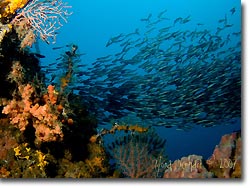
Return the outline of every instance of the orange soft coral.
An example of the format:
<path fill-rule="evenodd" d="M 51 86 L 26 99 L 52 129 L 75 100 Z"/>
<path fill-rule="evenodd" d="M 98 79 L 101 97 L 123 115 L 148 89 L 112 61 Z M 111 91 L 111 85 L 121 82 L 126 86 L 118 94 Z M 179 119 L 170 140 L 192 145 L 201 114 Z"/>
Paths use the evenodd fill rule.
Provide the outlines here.
<path fill-rule="evenodd" d="M 57 95 L 59 94 L 55 91 L 54 86 L 50 85 L 47 87 L 48 93 L 44 95 L 44 100 L 48 103 L 52 104 L 52 105 L 56 104 L 57 100 Z"/>
<path fill-rule="evenodd" d="M 7 114 L 9 114 L 10 118 L 10 123 L 14 125 L 22 131 L 24 131 L 29 123 L 28 120 L 29 119 L 31 114 L 29 112 L 31 108 L 32 102 L 30 98 L 32 93 L 34 92 L 34 88 L 29 84 L 25 85 L 27 86 L 21 85 L 18 88 L 19 93 L 21 94 L 22 100 L 18 100 L 14 99 L 10 101 L 9 102 L 3 109 L 2 113 Z"/>
<path fill-rule="evenodd" d="M 63 134 L 61 129 L 62 125 L 58 119 L 59 113 L 55 104 L 57 101 L 57 96 L 54 91 L 54 86 L 48 86 L 47 100 L 44 101 L 47 102 L 43 105 L 40 105 L 32 100 L 32 97 L 35 93 L 35 89 L 29 84 L 26 85 L 20 85 L 18 88 L 19 93 L 21 96 L 21 100 L 14 99 L 8 102 L 8 104 L 4 107 L 2 112 L 9 115 L 10 123 L 14 125 L 22 131 L 24 131 L 31 120 L 33 126 L 36 130 L 35 134 L 37 143 L 43 142 L 54 141 L 59 140 L 63 138 Z"/>

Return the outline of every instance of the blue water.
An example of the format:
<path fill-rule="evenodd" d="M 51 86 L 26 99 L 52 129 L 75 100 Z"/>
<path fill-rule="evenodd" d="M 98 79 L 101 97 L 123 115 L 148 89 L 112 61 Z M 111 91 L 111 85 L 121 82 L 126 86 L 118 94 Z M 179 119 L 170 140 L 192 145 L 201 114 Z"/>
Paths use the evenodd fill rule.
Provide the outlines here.
<path fill-rule="evenodd" d="M 108 40 L 112 37 L 122 33 L 131 33 L 137 28 L 141 28 L 146 25 L 139 19 L 147 17 L 150 13 L 154 16 L 158 15 L 161 11 L 167 9 L 166 17 L 173 21 L 179 17 L 186 17 L 190 15 L 192 23 L 203 23 L 208 30 L 215 30 L 218 26 L 218 20 L 224 18 L 226 13 L 230 19 L 230 23 L 235 25 L 231 28 L 232 32 L 238 32 L 241 27 L 241 5 L 239 0 L 156 0 L 103 0 L 66 0 L 72 7 L 73 14 L 69 17 L 68 21 L 59 31 L 57 38 L 56 44 L 47 45 L 47 44 L 39 40 L 40 53 L 46 55 L 46 58 L 42 60 L 42 64 L 46 65 L 54 61 L 60 55 L 61 51 L 52 50 L 53 47 L 64 45 L 71 43 L 78 44 L 80 52 L 88 54 L 81 58 L 81 64 L 89 64 L 95 61 L 97 57 L 105 56 L 109 54 L 113 54 L 120 50 L 113 46 L 107 49 L 105 46 Z M 172 160 L 191 154 L 195 154 L 202 155 L 205 159 L 210 156 L 216 144 L 218 144 L 222 135 L 241 129 L 241 123 L 239 121 L 235 123 L 223 126 L 219 126 L 208 128 L 196 127 L 189 131 L 179 131 L 173 128 L 169 129 L 162 127 L 156 128 L 159 135 L 167 139 L 166 149 L 169 157 Z M 233 17 L 230 11 L 234 6 L 236 10 Z M 195 30 L 195 25 L 189 24 L 190 30 Z"/>

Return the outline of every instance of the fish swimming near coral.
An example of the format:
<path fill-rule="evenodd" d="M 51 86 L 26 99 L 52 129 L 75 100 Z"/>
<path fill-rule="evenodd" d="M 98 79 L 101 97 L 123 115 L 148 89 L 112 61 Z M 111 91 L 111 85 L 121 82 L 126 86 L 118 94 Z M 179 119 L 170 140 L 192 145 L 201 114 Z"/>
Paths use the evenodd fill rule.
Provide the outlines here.
<path fill-rule="evenodd" d="M 30 54 L 35 56 L 36 57 L 41 58 L 45 58 L 45 56 L 38 53 L 30 53 Z"/>
<path fill-rule="evenodd" d="M 121 119 L 135 113 L 137 118 L 141 121 L 150 125 L 168 128 L 175 128 L 179 130 L 189 131 L 194 126 L 199 125 L 203 127 L 211 127 L 226 123 L 232 118 L 240 118 L 241 96 L 240 98 L 241 78 L 241 59 L 240 38 L 240 28 L 231 23 L 226 14 L 220 19 L 218 19 L 218 26 L 211 30 L 204 24 L 194 22 L 191 15 L 175 18 L 172 23 L 167 19 L 162 19 L 166 11 L 164 11 L 156 17 L 151 14 L 141 20 L 145 24 L 145 28 L 140 28 L 140 33 L 136 30 L 127 34 L 121 33 L 109 39 L 106 46 L 117 45 L 119 50 L 113 54 L 108 54 L 97 58 L 91 65 L 79 64 L 74 66 L 79 69 L 74 73 L 77 81 L 72 85 L 72 89 L 76 91 L 83 96 L 90 112 L 96 113 L 100 124 L 105 124 L 111 119 Z M 193 31 L 189 26 L 193 24 L 197 27 Z M 47 70 L 53 70 L 52 66 Z M 67 56 L 71 55 L 69 50 Z"/>

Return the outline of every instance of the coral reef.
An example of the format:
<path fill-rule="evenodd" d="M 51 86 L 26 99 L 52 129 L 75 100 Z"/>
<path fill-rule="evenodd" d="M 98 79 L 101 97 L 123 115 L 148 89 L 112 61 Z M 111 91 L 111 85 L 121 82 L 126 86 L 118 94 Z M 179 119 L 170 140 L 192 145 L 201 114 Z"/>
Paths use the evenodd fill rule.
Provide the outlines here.
<path fill-rule="evenodd" d="M 215 174 L 216 177 L 221 178 L 240 178 L 241 176 L 241 169 L 242 147 L 241 145 L 242 141 L 240 132 L 235 132 L 233 133 L 222 136 L 220 143 L 216 146 L 212 155 L 207 161 L 208 169 Z"/>
<path fill-rule="evenodd" d="M 55 93 L 54 87 L 50 85 L 48 87 L 48 92 L 44 96 L 44 105 L 39 104 L 36 98 L 35 90 L 33 86 L 29 84 L 25 85 L 19 85 L 18 88 L 17 95 L 19 95 L 22 100 L 18 100 L 14 98 L 6 103 L 8 103 L 3 109 L 2 113 L 7 114 L 10 119 L 10 123 L 14 125 L 22 131 L 25 131 L 27 126 L 32 122 L 32 126 L 35 128 L 36 142 L 38 143 L 46 141 L 55 141 L 63 137 L 62 129 L 61 131 L 62 123 L 58 119 L 59 113 L 55 104 L 57 100 L 57 96 Z M 17 71 L 13 69 L 12 73 Z"/>
<path fill-rule="evenodd" d="M 92 143 L 89 141 L 91 136 L 97 134 L 95 129 L 97 123 L 94 117 L 90 116 L 80 97 L 72 94 L 66 93 L 66 85 L 63 90 L 58 92 L 53 85 L 49 85 L 45 89 L 45 85 L 42 81 L 42 74 L 39 81 L 34 64 L 30 69 L 26 63 L 28 61 L 19 61 L 12 57 L 12 61 L 7 60 L 9 56 L 5 55 L 3 61 L 9 68 L 9 74 L 5 73 L 0 81 L 4 80 L 7 92 L 0 93 L 0 105 L 2 113 L 0 116 L 0 144 L 3 146 L 0 151 L 1 158 L 0 159 L 0 177 L 4 178 L 17 177 L 27 178 L 50 177 L 107 177 L 113 174 L 109 167 L 108 157 L 102 144 L 98 143 Z M 31 58 L 30 61 L 35 63 L 36 59 Z M 23 55 L 30 56 L 29 52 Z M 72 61 L 72 57 L 67 60 Z M 12 93 L 9 96 L 8 92 Z"/>
<path fill-rule="evenodd" d="M 240 133 L 235 133 L 223 136 L 220 143 L 215 149 L 212 157 L 205 161 L 201 156 L 191 155 L 171 163 L 164 152 L 166 140 L 161 138 L 151 127 L 146 127 L 136 124 L 130 124 L 114 123 L 110 129 L 97 130 L 97 120 L 88 110 L 89 106 L 85 104 L 82 96 L 72 92 L 72 83 L 77 73 L 77 64 L 81 60 L 77 45 L 65 45 L 70 48 L 62 54 L 61 73 L 58 83 L 45 82 L 45 77 L 40 68 L 38 56 L 43 57 L 37 53 L 31 53 L 27 47 L 31 47 L 38 37 L 47 43 L 55 43 L 57 33 L 63 22 L 67 22 L 70 6 L 60 0 L 41 1 L 37 0 L 2 0 L 0 4 L 0 89 L 0 178 L 64 178 L 103 178 L 107 177 L 112 178 L 120 177 L 131 178 L 170 178 L 208 178 L 212 177 L 225 178 L 241 178 L 241 140 Z M 104 136 L 112 136 L 110 143 L 104 143 Z M 111 97 L 109 101 L 115 101 Z"/>
<path fill-rule="evenodd" d="M 45 83 L 45 78 L 43 73 L 40 69 L 38 57 L 41 59 L 42 55 L 35 53 L 31 53 L 27 47 L 31 46 L 38 36 L 47 43 L 55 42 L 57 31 L 62 25 L 62 21 L 66 23 L 68 15 L 72 14 L 67 11 L 70 7 L 60 0 L 45 1 L 9 0 L 0 1 L 0 62 L 1 66 L 0 75 L 0 83 L 1 87 L 0 94 L 0 125 L 0 178 L 34 178 L 57 177 L 69 177 L 73 178 L 82 177 L 114 177 L 113 172 L 109 167 L 109 159 L 102 143 L 90 142 L 91 136 L 96 135 L 97 120 L 88 112 L 80 96 L 74 94 L 67 88 L 72 81 L 75 73 L 74 68 L 74 64 L 78 62 L 80 55 L 76 52 L 78 48 L 76 45 L 67 45 L 71 49 L 63 53 L 62 64 L 65 65 L 62 69 L 63 74 L 60 78 L 60 84 L 55 84 Z"/>
<path fill-rule="evenodd" d="M 40 143 L 40 145 L 34 144 L 33 141 L 26 138 L 25 133 L 29 127 L 22 127 L 26 130 L 22 131 L 18 126 L 22 123 L 18 121 L 16 124 L 17 129 L 10 125 L 8 119 L 1 119 L 0 123 L 0 127 L 11 128 L 21 132 L 22 138 L 16 141 L 17 137 L 10 136 L 14 132 L 5 132 L 0 139 L 4 146 L 1 150 L 2 157 L 0 160 L 2 167 L 0 170 L 0 177 L 4 178 L 11 177 L 27 177 L 31 178 L 44 177 L 69 177 L 73 178 L 82 177 L 106 177 L 111 173 L 109 167 L 108 158 L 102 144 L 96 143 L 90 143 L 89 140 L 91 134 L 95 133 L 95 124 L 86 118 L 86 115 L 79 116 L 79 118 L 73 126 L 69 128 L 65 127 L 64 132 L 65 136 L 62 143 L 60 139 L 55 142 Z M 39 124 L 44 121 L 46 116 L 42 116 L 47 113 L 45 109 L 44 114 L 39 112 L 39 108 L 43 109 L 43 106 L 37 106 L 36 110 L 26 107 L 29 111 L 30 119 L 37 119 L 31 122 L 35 129 L 37 129 L 36 124 Z M 54 90 L 53 86 L 49 85 L 47 93 L 43 95 L 43 99 L 50 105 L 56 105 L 56 100 L 54 100 L 57 95 Z M 24 95 L 28 94 L 30 97 L 29 89 L 33 87 L 30 84 L 23 94 Z M 53 130 L 49 130 L 48 135 L 53 137 Z M 28 136 L 29 138 L 33 132 L 28 131 Z M 41 126 L 41 130 L 45 132 L 46 128 Z M 35 140 L 41 139 L 41 135 L 34 134 L 39 137 Z M 20 105 L 24 105 L 24 102 L 19 101 Z M 54 119 L 50 117 L 47 117 L 49 121 Z M 28 104 L 31 100 L 26 99 Z M 21 118 L 20 114 L 15 117 Z M 7 104 L 4 108 L 5 111 L 5 107 L 10 108 Z M 29 143 L 23 141 L 28 139 Z M 5 144 L 8 142 L 14 145 Z M 12 118 L 9 119 L 14 120 L 14 114 Z M 16 109 L 20 109 L 16 105 Z M 25 107 L 22 107 L 23 112 Z M 9 134 L 6 139 L 7 134 Z"/>
<path fill-rule="evenodd" d="M 242 150 L 241 141 L 241 136 L 240 132 L 236 132 L 222 136 L 220 143 L 215 148 L 213 153 L 211 157 L 205 161 L 202 156 L 193 155 L 187 156 L 189 157 L 184 157 L 171 163 L 171 161 L 165 166 L 167 166 L 166 170 L 164 174 L 164 178 L 223 178 L 241 178 L 241 148 Z"/>

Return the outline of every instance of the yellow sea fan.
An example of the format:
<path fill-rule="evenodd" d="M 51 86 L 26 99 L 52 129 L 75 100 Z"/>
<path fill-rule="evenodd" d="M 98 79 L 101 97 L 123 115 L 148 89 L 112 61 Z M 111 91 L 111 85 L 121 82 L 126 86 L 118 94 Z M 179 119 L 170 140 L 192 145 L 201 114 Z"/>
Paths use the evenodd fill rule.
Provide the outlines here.
<path fill-rule="evenodd" d="M 16 11 L 17 10 L 22 8 L 30 1 L 28 0 L 6 0 L 0 3 L 0 5 L 1 15 L 0 13 L 0 18 L 3 17 L 7 17 L 15 13 Z"/>

